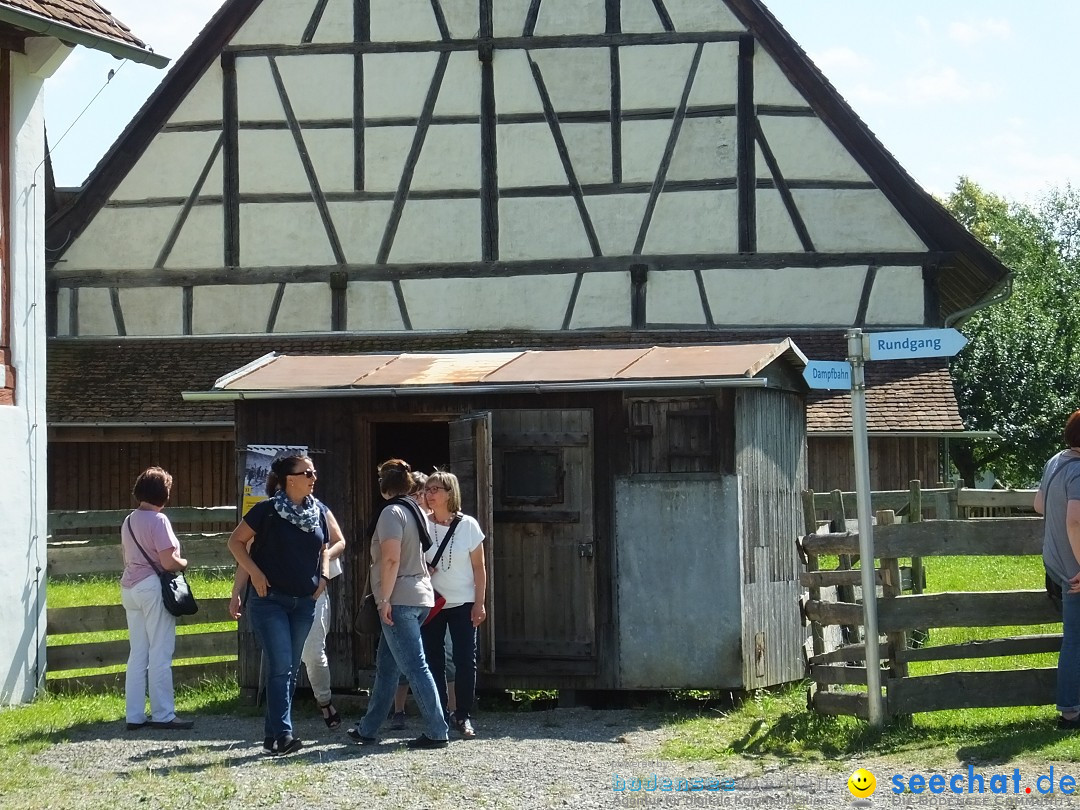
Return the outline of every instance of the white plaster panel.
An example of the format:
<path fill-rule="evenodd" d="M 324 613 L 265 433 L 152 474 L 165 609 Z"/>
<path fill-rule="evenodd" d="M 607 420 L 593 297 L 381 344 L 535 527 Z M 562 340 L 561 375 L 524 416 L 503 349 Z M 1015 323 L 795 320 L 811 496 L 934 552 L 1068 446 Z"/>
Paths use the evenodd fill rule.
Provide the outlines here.
<path fill-rule="evenodd" d="M 801 252 L 804 248 L 779 192 L 773 189 L 758 189 L 756 196 L 757 250 L 762 253 L 777 252 Z"/>
<path fill-rule="evenodd" d="M 371 33 L 372 40 L 377 42 L 412 41 L 428 41 L 441 39 L 438 27 L 430 0 L 369 0 L 370 5 Z"/>
<path fill-rule="evenodd" d="M 736 120 L 732 117 L 718 118 L 690 118 L 684 119 L 666 178 L 670 181 L 691 180 L 710 178 L 734 178 L 737 172 L 736 133 Z"/>
<path fill-rule="evenodd" d="M 419 119 L 434 73 L 438 55 L 433 53 L 389 53 L 385 54 L 368 54 L 364 56 L 364 113 L 367 118 L 406 116 Z"/>
<path fill-rule="evenodd" d="M 174 124 L 179 123 L 211 121 L 221 121 L 223 113 L 223 77 L 220 60 L 213 60 L 196 84 L 186 95 L 167 122 Z"/>
<path fill-rule="evenodd" d="M 313 43 L 352 43 L 354 39 L 354 19 L 353 14 L 354 0 L 329 0 L 313 39 Z"/>
<path fill-rule="evenodd" d="M 728 8 L 724 0 L 664 0 L 676 32 L 700 31 L 742 32 L 747 29 Z"/>
<path fill-rule="evenodd" d="M 756 104 L 771 105 L 809 106 L 807 99 L 793 85 L 770 54 L 760 44 L 756 49 L 754 60 L 754 95 Z"/>
<path fill-rule="evenodd" d="M 291 105 L 298 120 L 303 121 L 330 119 L 351 120 L 353 116 L 354 74 L 354 59 L 351 55 L 330 54 L 282 57 L 276 60 Z"/>
<path fill-rule="evenodd" d="M 324 283 L 291 283 L 286 285 L 275 323 L 274 333 L 292 333 L 318 331 L 323 332 L 329 330 L 331 325 L 331 291 L 329 285 Z"/>
<path fill-rule="evenodd" d="M 405 165 L 416 131 L 416 126 L 408 127 L 380 127 L 367 129 L 365 133 L 365 189 L 369 191 L 396 191 L 400 185 Z"/>
<path fill-rule="evenodd" d="M 523 33 L 527 15 L 531 0 L 500 0 L 493 4 L 493 32 L 496 37 L 520 37 Z"/>
<path fill-rule="evenodd" d="M 525 113 L 538 113 L 543 111 L 543 105 L 524 50 L 498 50 L 494 53 L 493 68 L 496 102 L 498 114 Z"/>
<path fill-rule="evenodd" d="M 881 192 L 876 190 L 793 190 L 793 195 L 817 250 L 835 252 L 852 250 L 897 251 L 922 251 L 928 249 L 904 219 Z"/>
<path fill-rule="evenodd" d="M 508 198 L 500 200 L 500 255 L 504 260 L 591 257 L 592 253 L 580 216 L 573 198 L 569 196 L 563 197 L 541 198 L 532 199 Z"/>
<path fill-rule="evenodd" d="M 735 191 L 696 191 L 660 193 L 644 247 L 644 253 L 733 253 L 738 251 L 737 230 L 737 195 Z"/>
<path fill-rule="evenodd" d="M 621 11 L 621 26 L 623 33 L 659 33 L 664 31 L 663 26 L 652 0 L 622 0 Z"/>
<path fill-rule="evenodd" d="M 392 207 L 392 202 L 387 201 L 329 203 L 329 207 L 343 250 L 348 261 L 355 264 L 371 264 L 375 263 Z"/>
<path fill-rule="evenodd" d="M 866 313 L 866 322 L 870 325 L 922 325 L 925 321 L 925 291 L 922 268 L 917 266 L 889 267 L 878 268 Z"/>
<path fill-rule="evenodd" d="M 509 328 L 552 330 L 561 328 L 573 286 L 574 275 L 560 274 L 470 279 L 403 280 L 402 286 L 414 328 L 422 330 L 453 329 L 498 329 Z"/>
<path fill-rule="evenodd" d="M 473 115 L 480 116 L 481 77 L 481 64 L 474 52 L 462 51 L 450 54 L 445 76 L 434 109 L 434 115 Z"/>
<path fill-rule="evenodd" d="M 224 215 L 222 205 L 198 205 L 192 208 L 175 244 L 165 264 L 166 267 L 180 269 L 217 267 L 221 265 L 224 253 L 223 245 L 224 241 L 223 230 Z"/>
<path fill-rule="evenodd" d="M 314 0 L 264 0 L 255 9 L 229 43 L 236 45 L 300 44 L 305 30 L 315 6 Z"/>
<path fill-rule="evenodd" d="M 192 330 L 195 335 L 218 334 L 242 334 L 265 333 L 272 303 L 277 291 L 277 284 L 256 285 L 202 285 L 193 287 Z"/>
<path fill-rule="evenodd" d="M 631 284 L 629 272 L 590 272 L 583 276 L 570 326 L 573 329 L 579 329 L 630 326 L 631 321 Z"/>
<path fill-rule="evenodd" d="M 479 125 L 454 124 L 429 127 L 415 170 L 411 186 L 412 190 L 447 189 L 479 189 L 481 184 L 481 166 L 480 129 Z"/>
<path fill-rule="evenodd" d="M 556 112 L 600 110 L 610 110 L 610 58 L 608 49 L 598 48 L 574 48 L 541 50 L 532 51 L 532 58 L 540 68 L 543 79 Z"/>
<path fill-rule="evenodd" d="M 869 177 L 851 154 L 820 119 L 803 117 L 772 117 L 766 116 L 761 118 L 761 127 L 784 177 L 788 179 L 840 180 L 847 181 L 869 181 Z"/>
<path fill-rule="evenodd" d="M 479 33 L 479 7 L 476 0 L 440 0 L 443 13 L 452 38 L 457 39 L 475 39 Z"/>
<path fill-rule="evenodd" d="M 652 183 L 656 178 L 672 127 L 672 120 L 660 120 L 658 121 L 625 121 L 622 126 L 622 165 L 624 182 L 645 182 Z"/>
<path fill-rule="evenodd" d="M 324 225 L 314 202 L 299 203 L 245 204 L 240 205 L 240 226 L 241 264 L 247 266 L 301 266 L 334 264 L 335 260 Z"/>
<path fill-rule="evenodd" d="M 58 288 L 56 298 L 57 304 L 56 335 L 60 337 L 70 336 L 70 332 L 69 328 L 72 296 L 72 292 L 70 288 Z"/>
<path fill-rule="evenodd" d="M 183 294 L 181 287 L 157 287 L 120 289 L 120 298 L 127 335 L 132 336 L 178 335 L 183 333 Z"/>
<path fill-rule="evenodd" d="M 648 200 L 648 194 L 618 194 L 616 195 L 600 195 L 586 197 L 586 205 L 604 256 L 632 254 Z"/>
<path fill-rule="evenodd" d="M 497 127 L 498 168 L 499 184 L 504 188 L 544 185 L 567 185 L 568 180 L 549 127 L 546 123 L 501 125 Z"/>
<path fill-rule="evenodd" d="M 112 200 L 138 200 L 159 197 L 188 197 L 192 192 L 220 136 L 220 132 L 158 132 L 149 146 L 112 195 Z M 204 186 L 204 192 L 219 193 L 222 187 L 221 160 L 220 152 Z"/>
<path fill-rule="evenodd" d="M 78 327 L 80 336 L 112 336 L 117 335 L 116 323 L 112 307 L 110 291 L 105 288 L 82 287 L 78 289 Z"/>
<path fill-rule="evenodd" d="M 241 193 L 310 193 L 311 187 L 304 169 L 292 131 L 287 130 L 242 130 L 238 133 L 239 153 L 239 188 Z"/>
<path fill-rule="evenodd" d="M 280 97 L 266 58 L 259 56 L 241 57 L 236 60 L 238 117 L 242 121 L 285 121 L 286 119 Z"/>
<path fill-rule="evenodd" d="M 606 11 L 604 2 L 583 2 L 583 0 L 545 0 L 541 4 L 534 33 L 539 36 L 594 34 L 603 34 L 606 29 Z"/>
<path fill-rule="evenodd" d="M 390 263 L 425 262 L 455 262 L 478 261 L 482 258 L 481 239 L 481 217 L 479 200 L 410 200 L 404 206 L 389 259 Z"/>
<path fill-rule="evenodd" d="M 622 105 L 623 110 L 652 109 L 677 109 L 684 91 L 696 46 L 691 44 L 651 45 L 620 48 L 620 62 Z M 604 103 L 601 109 L 607 108 L 608 104 Z"/>
<path fill-rule="evenodd" d="M 104 208 L 99 210 L 85 230 L 64 254 L 62 268 L 67 269 L 107 268 L 112 270 L 151 269 L 176 220 L 181 206 L 162 206 L 147 208 L 126 209 Z"/>
<path fill-rule="evenodd" d="M 666 271 L 662 272 L 650 271 L 648 275 L 647 290 L 646 321 L 650 323 L 665 324 L 705 324 L 706 320 L 696 277 L 692 271 Z"/>
<path fill-rule="evenodd" d="M 717 269 L 701 271 L 715 322 L 756 326 L 801 324 L 812 325 L 847 324 L 855 321 L 867 267 L 789 268 Z"/>
<path fill-rule="evenodd" d="M 401 331 L 405 329 L 394 288 L 391 282 L 349 282 L 347 290 L 347 330 L 352 331 L 377 332 Z"/>
<path fill-rule="evenodd" d="M 688 102 L 691 107 L 707 105 L 735 105 L 738 99 L 738 42 L 718 42 L 705 44 L 695 80 Z"/>
<path fill-rule="evenodd" d="M 321 188 L 325 192 L 350 192 L 354 190 L 355 144 L 352 129 L 303 129 L 303 137 Z"/>
<path fill-rule="evenodd" d="M 609 124 L 562 124 L 561 129 L 573 169 L 578 180 L 581 184 L 608 183 L 613 182 L 612 166 L 611 128 Z"/>

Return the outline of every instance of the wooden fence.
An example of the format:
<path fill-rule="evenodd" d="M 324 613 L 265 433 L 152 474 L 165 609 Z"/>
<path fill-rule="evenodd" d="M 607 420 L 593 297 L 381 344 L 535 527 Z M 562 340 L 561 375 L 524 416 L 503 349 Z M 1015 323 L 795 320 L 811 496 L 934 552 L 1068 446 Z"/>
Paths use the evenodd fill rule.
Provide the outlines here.
<path fill-rule="evenodd" d="M 821 713 L 867 717 L 867 662 L 887 668 L 882 673 L 886 713 L 893 716 L 950 709 L 1053 704 L 1056 667 L 982 671 L 960 671 L 912 677 L 907 670 L 910 663 L 1049 653 L 1060 650 L 1061 634 L 1036 634 L 935 646 L 909 645 L 910 635 L 915 629 L 1049 624 L 1061 620 L 1043 590 L 922 594 L 914 569 L 908 595 L 900 560 L 940 556 L 1010 556 L 1041 555 L 1043 523 L 1040 517 L 923 520 L 916 481 L 906 503 L 901 505 L 912 522 L 896 523 L 893 510 L 878 510 L 874 535 L 877 581 L 882 591 L 877 599 L 880 638 L 876 649 L 857 636 L 862 624 L 862 604 L 853 597 L 861 572 L 852 566 L 859 552 L 859 531 L 817 526 L 818 495 L 805 492 L 804 507 L 809 532 L 798 544 L 807 566 L 801 580 L 810 593 L 802 608 L 805 618 L 811 623 L 813 652 L 809 659 L 810 706 Z M 944 500 L 952 515 L 966 509 L 991 510 L 1012 514 L 1032 511 L 1033 491 L 956 490 Z M 827 644 L 829 627 L 855 628 L 840 644 Z M 837 555 L 841 563 L 836 570 L 819 571 L 821 555 Z M 890 500 L 897 493 L 874 493 L 875 508 Z"/>
<path fill-rule="evenodd" d="M 98 691 L 123 686 L 124 671 L 101 674 L 74 674 L 80 671 L 125 664 L 129 650 L 127 638 L 119 640 L 70 642 L 62 637 L 72 634 L 126 631 L 126 613 L 121 603 L 102 605 L 47 609 L 47 635 L 51 637 L 47 649 L 47 690 L 65 692 L 84 689 Z M 88 512 L 49 511 L 49 538 L 47 548 L 47 571 L 49 578 L 115 574 L 118 580 L 123 567 L 119 529 L 129 510 L 109 510 Z M 203 631 L 178 630 L 173 672 L 176 684 L 236 673 L 237 637 L 235 629 L 217 630 L 209 626 Z M 227 533 L 186 532 L 178 535 L 190 568 L 232 568 L 235 563 L 226 546 Z M 174 526 L 193 527 L 236 523 L 236 507 L 182 508 L 165 509 Z M 178 619 L 178 628 L 232 621 L 228 614 L 228 598 L 200 598 L 198 614 Z M 116 534 L 90 537 L 71 534 L 80 530 L 110 528 Z M 190 659 L 229 656 L 228 660 L 212 663 L 190 664 Z"/>

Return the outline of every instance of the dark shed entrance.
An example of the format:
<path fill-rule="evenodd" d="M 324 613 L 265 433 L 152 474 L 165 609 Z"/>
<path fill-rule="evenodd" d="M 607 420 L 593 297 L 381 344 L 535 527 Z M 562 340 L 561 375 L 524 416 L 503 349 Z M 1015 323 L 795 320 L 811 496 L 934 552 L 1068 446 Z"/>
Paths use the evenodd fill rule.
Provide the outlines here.
<path fill-rule="evenodd" d="M 375 639 L 354 632 L 354 613 L 365 584 L 368 552 L 362 531 L 377 502 L 376 463 L 400 455 L 418 468 L 448 467 L 462 480 L 464 511 L 477 517 L 487 536 L 489 621 L 482 627 L 481 679 L 485 687 L 589 689 L 684 688 L 751 688 L 798 679 L 804 672 L 795 540 L 801 515 L 799 493 L 805 482 L 805 408 L 801 353 L 787 340 L 772 343 L 626 349 L 309 357 L 272 355 L 218 381 L 213 390 L 184 396 L 236 400 L 237 444 L 302 443 L 321 452 L 318 495 L 334 510 L 350 543 L 345 577 L 334 584 L 329 645 L 335 689 L 363 688 L 370 680 Z M 242 625 L 240 677 L 242 687 L 257 686 L 258 652 Z"/>

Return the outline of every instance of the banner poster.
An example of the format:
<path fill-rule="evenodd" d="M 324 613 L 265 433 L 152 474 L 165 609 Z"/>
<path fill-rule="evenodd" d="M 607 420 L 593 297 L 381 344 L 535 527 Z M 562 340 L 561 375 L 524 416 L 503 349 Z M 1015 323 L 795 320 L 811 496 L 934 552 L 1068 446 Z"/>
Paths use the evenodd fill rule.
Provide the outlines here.
<path fill-rule="evenodd" d="M 246 451 L 242 509 L 242 514 L 246 514 L 251 507 L 267 498 L 266 485 L 271 466 L 276 459 L 287 456 L 307 454 L 307 446 L 259 445 L 249 445 Z"/>

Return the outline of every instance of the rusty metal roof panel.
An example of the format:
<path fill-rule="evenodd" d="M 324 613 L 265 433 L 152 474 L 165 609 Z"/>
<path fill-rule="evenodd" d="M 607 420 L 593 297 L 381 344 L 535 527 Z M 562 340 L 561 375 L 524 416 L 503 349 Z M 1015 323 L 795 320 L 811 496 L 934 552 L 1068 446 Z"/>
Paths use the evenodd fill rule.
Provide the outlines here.
<path fill-rule="evenodd" d="M 522 355 L 522 352 L 473 352 L 417 354 L 403 354 L 355 383 L 359 387 L 396 388 L 414 386 L 468 384 L 481 382 L 489 375 Z M 310 361 L 325 358 L 305 358 Z"/>
<path fill-rule="evenodd" d="M 346 355 L 313 357 L 281 355 L 241 376 L 236 376 L 223 385 L 215 386 L 228 390 L 301 390 L 323 388 L 343 388 L 353 386 L 359 380 L 395 359 L 397 355 Z"/>
<path fill-rule="evenodd" d="M 523 352 L 518 358 L 484 378 L 485 383 L 556 382 L 602 380 L 614 380 L 622 369 L 639 359 L 649 349 L 621 349 L 540 350 Z"/>
<path fill-rule="evenodd" d="M 709 346 L 655 347 L 643 354 L 640 359 L 615 376 L 620 379 L 752 377 L 790 347 L 789 340 L 778 343 L 713 345 Z"/>

